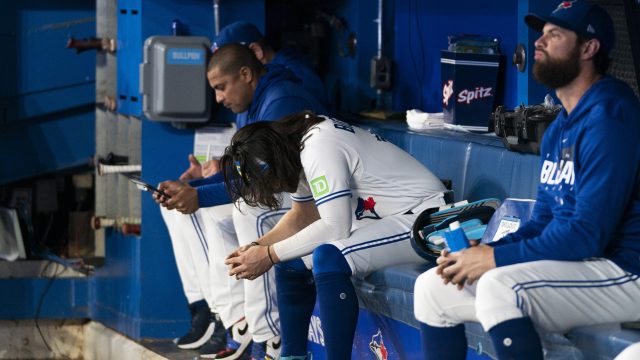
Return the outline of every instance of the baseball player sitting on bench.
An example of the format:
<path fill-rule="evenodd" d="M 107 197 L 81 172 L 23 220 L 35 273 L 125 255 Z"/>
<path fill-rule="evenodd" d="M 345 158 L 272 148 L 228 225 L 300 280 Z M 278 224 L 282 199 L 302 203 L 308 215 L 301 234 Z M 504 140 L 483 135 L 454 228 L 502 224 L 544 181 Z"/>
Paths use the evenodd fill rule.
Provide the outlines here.
<path fill-rule="evenodd" d="M 174 209 L 182 213 L 174 215 L 182 218 L 182 226 L 174 231 L 181 236 L 180 240 L 196 243 L 192 248 L 203 248 L 194 238 L 185 239 L 186 235 L 196 232 L 203 242 L 208 242 L 208 251 L 200 257 L 208 262 L 196 264 L 195 270 L 201 273 L 203 268 L 208 269 L 209 273 L 204 286 L 209 286 L 211 302 L 220 319 L 217 323 L 228 329 L 231 337 L 227 348 L 225 332 L 214 330 L 213 337 L 200 351 L 201 357 L 231 360 L 250 358 L 252 351 L 250 344 L 252 340 L 260 345 L 255 348 L 259 355 L 263 348 L 271 358 L 276 358 L 280 348 L 278 310 L 275 300 L 275 276 L 273 272 L 264 276 L 263 281 L 241 282 L 229 278 L 224 260 L 227 254 L 243 244 L 249 244 L 258 237 L 255 227 L 238 229 L 234 224 L 237 217 L 252 217 L 249 212 L 232 214 L 233 207 L 220 173 L 206 178 L 191 181 L 189 184 L 177 181 L 165 181 L 159 184 L 159 188 L 170 195 L 170 199 L 155 195 L 155 200 L 168 210 Z M 212 55 L 207 72 L 208 80 L 215 92 L 216 100 L 237 114 L 236 123 L 239 129 L 252 122 L 275 120 L 287 115 L 308 109 L 326 113 L 325 107 L 302 87 L 292 72 L 279 65 L 262 65 L 248 47 L 235 43 L 230 43 L 221 47 Z M 201 227 L 197 231 L 193 229 L 197 218 L 181 215 L 199 213 Z M 205 211 L 197 211 L 201 208 L 210 208 Z"/>
<path fill-rule="evenodd" d="M 307 354 L 307 337 L 310 318 L 317 296 L 324 333 L 327 358 L 334 360 L 350 359 L 358 314 L 358 301 L 350 279 L 352 275 L 363 277 L 380 268 L 400 263 L 423 262 L 410 246 L 409 231 L 416 217 L 423 209 L 442 206 L 449 195 L 440 180 L 410 155 L 378 136 L 338 120 L 306 113 L 302 113 L 275 122 L 251 124 L 237 132 L 221 160 L 228 186 L 235 198 L 241 198 L 247 205 L 278 208 L 281 200 L 276 194 L 291 191 L 292 206 L 273 229 L 251 245 L 242 247 L 230 255 L 226 262 L 230 268 L 230 275 L 246 279 L 256 278 L 276 264 L 276 279 L 283 345 L 281 359 L 304 359 Z M 242 179 L 236 183 L 228 178 Z"/>
<path fill-rule="evenodd" d="M 535 42 L 535 62 L 533 73 L 539 82 L 555 90 L 564 108 L 547 130 L 542 141 L 540 183 L 532 218 L 517 231 L 492 244 L 475 246 L 453 253 L 443 251 L 437 261 L 438 266 L 421 275 L 416 282 L 414 297 L 415 316 L 420 321 L 425 359 L 465 359 L 467 348 L 463 321 L 479 321 L 491 337 L 499 359 L 542 359 L 543 355 L 537 330 L 562 333 L 576 326 L 639 320 L 638 301 L 640 297 L 640 139 L 640 104 L 630 88 L 618 80 L 605 75 L 614 41 L 613 21 L 602 8 L 582 0 L 562 2 L 549 16 L 527 15 L 524 21 L 532 28 L 543 33 Z"/>

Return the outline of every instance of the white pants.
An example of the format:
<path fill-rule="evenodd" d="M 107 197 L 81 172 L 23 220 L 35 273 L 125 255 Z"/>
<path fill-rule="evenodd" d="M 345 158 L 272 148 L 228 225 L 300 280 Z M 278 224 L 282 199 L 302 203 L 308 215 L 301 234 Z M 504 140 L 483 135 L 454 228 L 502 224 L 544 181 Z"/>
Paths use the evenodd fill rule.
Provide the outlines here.
<path fill-rule="evenodd" d="M 337 247 L 342 253 L 350 267 L 353 275 L 359 278 L 364 278 L 372 272 L 385 267 L 408 263 L 421 263 L 426 262 L 413 249 L 410 243 L 410 234 L 411 228 L 418 214 L 400 214 L 378 219 L 364 219 L 353 225 L 358 227 L 346 238 L 328 243 Z M 311 255 L 303 258 L 308 268 L 311 268 Z"/>
<path fill-rule="evenodd" d="M 219 313 L 225 327 L 229 327 L 244 317 L 244 293 L 242 284 L 228 276 L 228 270 L 224 262 L 225 257 L 239 246 L 232 220 L 232 204 L 200 209 L 191 215 L 185 215 L 174 210 L 160 209 L 170 234 L 177 266 L 183 286 L 184 293 L 190 303 L 200 300 L 205 299 L 213 311 Z"/>
<path fill-rule="evenodd" d="M 182 284 L 184 293 L 189 304 L 202 300 L 206 300 L 209 305 L 213 308 L 213 304 L 210 291 L 208 267 L 208 243 L 207 239 L 204 235 L 204 224 L 200 210 L 190 215 L 186 215 L 174 210 L 168 210 L 163 207 L 160 207 L 162 217 L 168 229 L 178 270 Z"/>
<path fill-rule="evenodd" d="M 628 347 L 617 356 L 614 360 L 635 360 L 640 359 L 640 342 L 632 344 Z"/>
<path fill-rule="evenodd" d="M 442 279 L 433 268 L 419 276 L 416 282 L 414 294 L 414 314 L 419 321 L 435 327 L 451 327 L 466 321 L 479 321 L 486 331 L 498 324 L 515 318 L 530 317 L 538 329 L 550 332 L 565 332 L 574 327 L 608 323 L 639 320 L 638 301 L 640 297 L 640 277 L 625 272 L 614 263 L 605 259 L 571 262 L 563 261 L 535 261 L 492 269 L 483 275 L 475 285 L 459 290 L 453 284 L 444 285 Z"/>
<path fill-rule="evenodd" d="M 262 342 L 280 334 L 280 325 L 276 293 L 275 272 L 273 266 L 268 272 L 253 280 L 243 280 L 245 297 L 245 312 L 250 331 L 252 332 L 254 341 Z M 257 240 L 275 226 L 284 213 L 290 209 L 291 203 L 289 194 L 283 195 L 282 210 L 272 210 L 250 207 L 243 202 L 239 201 L 239 209 L 234 207 L 233 219 L 240 245 L 246 245 Z"/>

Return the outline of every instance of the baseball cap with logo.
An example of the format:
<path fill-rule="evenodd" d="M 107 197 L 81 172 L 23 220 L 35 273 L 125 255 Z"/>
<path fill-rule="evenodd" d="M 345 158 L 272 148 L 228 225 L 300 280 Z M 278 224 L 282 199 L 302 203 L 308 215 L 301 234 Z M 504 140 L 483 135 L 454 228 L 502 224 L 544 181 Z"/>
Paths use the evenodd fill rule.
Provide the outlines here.
<path fill-rule="evenodd" d="M 240 22 L 235 22 L 224 27 L 218 34 L 213 43 L 212 49 L 214 50 L 227 44 L 232 43 L 240 43 L 244 45 L 248 45 L 252 43 L 260 40 L 264 37 L 257 27 L 251 23 L 244 21 L 238 21 Z"/>
<path fill-rule="evenodd" d="M 543 28 L 546 23 L 550 23 L 575 32 L 580 35 L 588 39 L 598 39 L 603 49 L 608 53 L 612 50 L 615 42 L 615 31 L 612 19 L 604 9 L 587 0 L 575 0 L 573 1 L 562 1 L 551 14 L 547 15 L 529 14 L 525 16 L 525 21 L 528 26 L 537 31 L 542 32 Z"/>

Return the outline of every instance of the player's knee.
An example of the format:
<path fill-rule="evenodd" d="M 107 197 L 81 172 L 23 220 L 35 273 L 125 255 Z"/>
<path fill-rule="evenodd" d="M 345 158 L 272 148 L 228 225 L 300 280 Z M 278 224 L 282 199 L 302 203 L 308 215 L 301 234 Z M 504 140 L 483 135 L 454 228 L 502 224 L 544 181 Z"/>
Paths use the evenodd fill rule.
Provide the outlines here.
<path fill-rule="evenodd" d="M 255 207 L 247 205 L 244 201 L 238 201 L 233 208 L 232 212 L 234 219 L 238 218 L 239 219 L 245 219 L 245 221 L 255 221 L 255 219 L 264 213 L 271 210 L 266 210 L 260 207 Z"/>
<path fill-rule="evenodd" d="M 294 260 L 283 262 L 276 264 L 275 269 L 276 285 L 278 296 L 293 296 L 300 293 L 306 293 L 305 296 L 309 296 L 309 292 L 315 291 L 314 279 L 312 273 L 308 270 L 300 259 L 294 259 Z"/>
<path fill-rule="evenodd" d="M 323 244 L 316 248 L 313 253 L 313 274 L 336 273 L 343 273 L 351 275 L 351 271 L 350 267 L 342 253 L 336 246 L 329 244 Z"/>
<path fill-rule="evenodd" d="M 497 268 L 489 271 L 482 275 L 478 281 L 476 291 L 476 302 L 486 303 L 490 304 L 494 299 L 506 296 L 513 291 L 508 271 L 503 268 Z"/>
<path fill-rule="evenodd" d="M 436 273 L 436 268 L 433 268 L 423 273 L 417 278 L 414 288 L 414 314 L 417 320 L 423 323 L 431 324 L 434 318 L 441 312 L 439 304 L 440 303 L 435 297 L 439 292 L 439 288 L 443 286 L 442 278 Z"/>
<path fill-rule="evenodd" d="M 522 314 L 518 307 L 518 301 L 514 293 L 513 284 L 507 268 L 497 268 L 489 271 L 482 275 L 477 284 L 475 304 L 477 318 L 484 325 L 491 327 L 494 323 L 502 321 L 503 316 L 509 318 L 514 317 L 505 314 Z"/>
<path fill-rule="evenodd" d="M 281 262 L 275 264 L 276 274 L 280 273 L 281 274 L 292 274 L 309 273 L 309 270 L 301 259 L 297 258 L 292 260 Z"/>

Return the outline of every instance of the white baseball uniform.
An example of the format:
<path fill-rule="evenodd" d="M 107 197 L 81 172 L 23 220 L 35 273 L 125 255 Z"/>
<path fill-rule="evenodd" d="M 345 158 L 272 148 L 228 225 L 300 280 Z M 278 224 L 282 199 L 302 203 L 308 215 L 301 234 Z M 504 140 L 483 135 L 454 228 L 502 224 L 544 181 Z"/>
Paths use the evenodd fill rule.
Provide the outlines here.
<path fill-rule="evenodd" d="M 254 341 L 261 342 L 268 340 L 275 336 L 280 335 L 280 325 L 276 292 L 275 272 L 273 268 L 255 280 L 243 280 L 245 298 L 244 311 L 249 327 L 252 331 Z M 257 240 L 274 227 L 282 216 L 290 209 L 291 203 L 290 196 L 287 194 L 282 196 L 282 209 L 272 210 L 248 206 L 243 202 L 239 200 L 238 207 L 233 209 L 233 219 L 238 239 L 240 245 L 247 245 Z"/>
<path fill-rule="evenodd" d="M 640 342 L 633 344 L 629 346 L 619 354 L 618 355 L 614 360 L 633 360 L 640 359 Z"/>
<path fill-rule="evenodd" d="M 239 247 L 232 219 L 232 204 L 203 208 L 189 215 L 182 214 L 177 211 L 161 208 L 161 212 L 169 231 L 180 276 L 185 294 L 189 303 L 200 300 L 204 298 L 214 312 L 219 314 L 224 325 L 228 328 L 244 316 L 243 306 L 244 300 L 244 295 L 242 283 L 228 276 L 228 269 L 224 263 L 226 256 Z"/>
<path fill-rule="evenodd" d="M 401 263 L 424 261 L 412 249 L 409 240 L 410 227 L 421 210 L 445 205 L 444 194 L 446 190 L 440 180 L 421 164 L 407 153 L 376 135 L 338 120 L 327 118 L 309 130 L 300 156 L 304 172 L 297 191 L 290 196 L 293 201 L 315 201 L 321 218 L 291 237 L 275 244 L 272 248 L 282 262 L 307 255 L 320 244 L 331 243 L 340 249 L 350 265 L 352 273 L 362 277 L 379 268 Z M 305 264 L 311 269 L 310 257 L 305 257 Z"/>
<path fill-rule="evenodd" d="M 208 255 L 208 243 L 207 238 L 204 234 L 204 224 L 200 210 L 190 215 L 185 215 L 177 211 L 168 210 L 164 207 L 160 207 L 162 217 L 168 229 L 178 270 L 185 295 L 189 304 L 205 299 L 210 306 L 214 311 L 209 284 Z"/>
<path fill-rule="evenodd" d="M 186 215 L 162 208 L 163 217 L 171 235 L 176 261 L 186 296 L 190 303 L 204 298 L 215 312 L 219 314 L 224 326 L 228 328 L 245 316 L 254 341 L 263 342 L 279 334 L 279 324 L 278 309 L 275 294 L 275 278 L 272 270 L 267 275 L 252 281 L 238 280 L 228 275 L 228 268 L 224 263 L 225 257 L 241 245 L 250 244 L 272 228 L 285 210 L 273 211 L 249 207 L 240 202 L 241 212 L 231 204 L 200 209 L 191 215 Z M 282 206 L 291 207 L 288 195 Z"/>
<path fill-rule="evenodd" d="M 434 267 L 417 278 L 414 294 L 414 314 L 419 321 L 435 327 L 450 327 L 468 321 L 479 321 L 485 330 L 505 321 L 529 316 L 537 328 L 548 332 L 564 332 L 575 327 L 606 323 L 640 320 L 637 302 L 640 297 L 640 277 L 627 272 L 608 259 L 595 259 L 586 261 L 535 261 L 499 267 L 486 272 L 477 283 L 460 291 L 452 284 L 445 285 Z"/>

